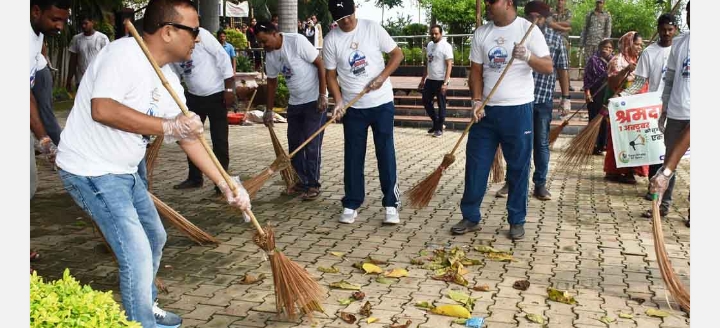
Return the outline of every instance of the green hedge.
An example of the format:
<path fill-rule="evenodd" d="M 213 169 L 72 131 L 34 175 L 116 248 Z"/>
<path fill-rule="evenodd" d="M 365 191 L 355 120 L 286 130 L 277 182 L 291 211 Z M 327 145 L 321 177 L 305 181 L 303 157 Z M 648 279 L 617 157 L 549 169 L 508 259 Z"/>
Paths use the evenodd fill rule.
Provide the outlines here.
<path fill-rule="evenodd" d="M 123 327 L 142 328 L 138 322 L 128 321 L 124 312 L 114 300 L 111 291 L 105 292 L 94 291 L 89 285 L 82 286 L 71 276 L 68 269 L 66 269 L 61 280 L 46 282 L 34 272 L 31 277 L 30 290 L 30 328 L 61 327 L 67 328 L 94 327 L 100 328 L 113 327 Z"/>

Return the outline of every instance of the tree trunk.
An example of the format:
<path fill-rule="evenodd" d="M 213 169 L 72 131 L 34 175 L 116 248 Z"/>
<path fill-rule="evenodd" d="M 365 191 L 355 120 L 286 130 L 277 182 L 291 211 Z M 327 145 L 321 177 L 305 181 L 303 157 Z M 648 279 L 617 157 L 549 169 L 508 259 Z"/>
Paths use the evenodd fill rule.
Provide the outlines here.
<path fill-rule="evenodd" d="M 482 26 L 482 4 L 483 0 L 476 0 L 476 28 Z"/>
<path fill-rule="evenodd" d="M 297 28 L 298 6 L 297 0 L 279 0 L 278 5 L 279 31 L 287 33 L 297 33 Z"/>
<path fill-rule="evenodd" d="M 219 4 L 217 0 L 199 0 L 200 20 L 200 25 L 207 30 L 214 34 L 219 28 L 219 18 L 220 14 L 219 9 Z"/>
<path fill-rule="evenodd" d="M 381 26 L 384 26 L 384 6 L 385 5 L 381 6 L 382 10 L 381 17 Z"/>

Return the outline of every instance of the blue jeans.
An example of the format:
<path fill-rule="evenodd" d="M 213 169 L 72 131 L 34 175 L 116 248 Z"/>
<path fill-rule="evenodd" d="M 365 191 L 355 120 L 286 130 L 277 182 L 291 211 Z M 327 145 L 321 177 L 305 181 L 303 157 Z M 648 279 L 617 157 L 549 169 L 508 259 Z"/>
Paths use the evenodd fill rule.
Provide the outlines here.
<path fill-rule="evenodd" d="M 365 196 L 364 181 L 364 168 L 368 131 L 368 127 L 372 128 L 381 187 L 384 196 L 382 201 L 383 207 L 400 207 L 400 197 L 398 184 L 393 132 L 394 128 L 394 114 L 395 108 L 392 101 L 376 107 L 359 109 L 350 107 L 343 118 L 344 134 L 344 180 L 345 196 L 342 200 L 344 208 L 357 209 L 362 205 Z"/>
<path fill-rule="evenodd" d="M 480 207 L 486 190 L 489 173 L 498 145 L 502 146 L 503 154 L 507 164 L 507 183 L 509 190 L 507 203 L 508 219 L 510 224 L 524 224 L 527 210 L 527 198 L 528 180 L 533 141 L 533 103 L 528 103 L 523 105 L 513 106 L 489 106 L 485 107 L 486 116 L 478 123 L 472 126 L 468 135 L 466 150 L 465 190 L 461 202 L 461 209 L 464 219 L 473 222 L 479 222 L 481 218 Z"/>
<path fill-rule="evenodd" d="M 426 79 L 424 87 L 422 91 L 422 101 L 426 112 L 433 122 L 433 129 L 442 131 L 446 115 L 446 96 L 442 94 L 441 89 L 445 81 Z M 436 115 L 433 105 L 433 101 L 436 96 L 437 98 L 438 108 L 438 112 Z"/>
<path fill-rule="evenodd" d="M 544 187 L 546 183 L 546 179 L 549 168 L 550 153 L 549 148 L 549 136 L 550 124 L 552 120 L 552 115 L 553 103 L 551 99 L 550 101 L 543 103 L 538 103 L 533 105 L 533 160 L 535 168 L 533 176 L 533 182 L 536 188 Z"/>
<path fill-rule="evenodd" d="M 95 222 L 113 251 L 119 266 L 120 288 L 123 305 L 128 319 L 140 322 L 143 327 L 156 327 L 152 306 L 157 294 L 154 279 L 158 270 L 163 249 L 167 236 L 157 211 L 150 197 L 143 179 L 138 173 L 130 174 L 110 174 L 94 177 L 79 176 L 59 169 L 59 174 L 65 188 L 74 200 Z"/>
<path fill-rule="evenodd" d="M 308 103 L 299 105 L 288 105 L 287 118 L 288 127 L 287 134 L 289 149 L 290 153 L 296 149 L 325 123 L 327 116 L 326 111 L 319 112 L 317 108 L 317 101 L 313 101 Z M 298 174 L 304 189 L 321 187 L 319 182 L 321 159 L 321 148 L 324 132 L 321 133 L 292 158 L 292 165 Z"/>

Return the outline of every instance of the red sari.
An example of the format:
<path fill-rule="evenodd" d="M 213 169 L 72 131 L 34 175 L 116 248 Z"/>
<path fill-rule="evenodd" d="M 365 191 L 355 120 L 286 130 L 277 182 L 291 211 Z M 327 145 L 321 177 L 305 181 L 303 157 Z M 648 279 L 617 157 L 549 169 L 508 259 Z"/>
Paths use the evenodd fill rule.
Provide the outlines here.
<path fill-rule="evenodd" d="M 609 176 L 627 176 L 631 177 L 634 175 L 645 177 L 649 175 L 649 165 L 633 167 L 618 168 L 616 162 L 612 139 L 612 132 L 609 124 L 607 124 L 608 133 L 607 134 L 607 142 L 605 159 L 604 164 L 604 172 Z M 608 77 L 616 76 L 631 63 L 637 64 L 638 56 L 631 56 L 631 49 L 633 42 L 633 37 L 635 32 L 628 32 L 618 41 L 621 53 L 612 58 L 608 66 Z M 631 85 L 635 78 L 634 73 L 630 73 L 621 88 L 624 89 Z M 647 82 L 639 92 L 642 93 L 649 91 Z M 607 97 L 612 97 L 611 88 L 607 88 Z"/>

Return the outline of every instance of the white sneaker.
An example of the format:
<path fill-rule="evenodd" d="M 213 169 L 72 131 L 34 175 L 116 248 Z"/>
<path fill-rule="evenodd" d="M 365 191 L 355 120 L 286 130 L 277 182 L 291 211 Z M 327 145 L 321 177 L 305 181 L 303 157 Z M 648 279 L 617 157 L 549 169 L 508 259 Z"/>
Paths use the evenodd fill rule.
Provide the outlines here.
<path fill-rule="evenodd" d="M 564 112 L 567 112 L 571 110 L 571 104 L 570 99 L 563 99 L 561 102 L 561 107 Z"/>
<path fill-rule="evenodd" d="M 344 208 L 344 210 L 342 214 L 339 219 L 339 222 L 342 223 L 346 224 L 350 224 L 354 223 L 355 219 L 357 216 L 357 211 L 352 209 L 346 208 Z"/>
<path fill-rule="evenodd" d="M 385 220 L 382 222 L 385 224 L 398 224 L 400 221 L 399 212 L 398 214 L 397 208 L 393 207 L 386 207 L 386 211 Z"/>

